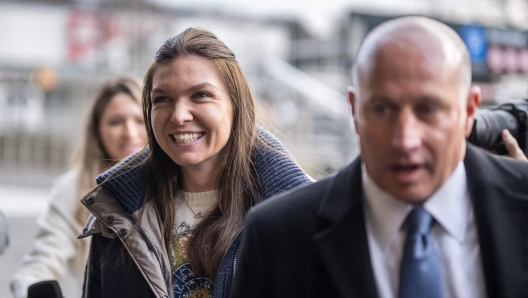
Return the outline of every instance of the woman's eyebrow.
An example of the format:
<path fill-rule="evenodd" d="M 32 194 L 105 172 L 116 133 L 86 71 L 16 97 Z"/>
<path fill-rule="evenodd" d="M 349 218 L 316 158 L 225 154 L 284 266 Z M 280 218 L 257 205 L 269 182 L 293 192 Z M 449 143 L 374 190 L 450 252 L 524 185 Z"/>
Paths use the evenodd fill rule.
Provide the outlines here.
<path fill-rule="evenodd" d="M 219 89 L 216 86 L 208 82 L 203 82 L 205 83 L 201 83 L 188 88 L 187 91 L 188 92 L 192 92 L 197 91 L 203 88 L 210 87 L 210 88 Z"/>
<path fill-rule="evenodd" d="M 150 94 L 155 94 L 153 93 L 162 94 L 168 94 L 168 93 L 165 89 L 157 87 L 155 87 L 151 90 Z"/>
<path fill-rule="evenodd" d="M 204 82 L 190 87 L 185 90 L 189 93 L 194 92 L 203 88 L 207 88 L 207 87 L 211 88 L 218 89 L 218 87 L 208 82 Z M 166 90 L 160 87 L 155 87 L 151 90 L 150 94 L 155 94 L 153 93 L 160 94 L 168 94 L 170 93 Z"/>

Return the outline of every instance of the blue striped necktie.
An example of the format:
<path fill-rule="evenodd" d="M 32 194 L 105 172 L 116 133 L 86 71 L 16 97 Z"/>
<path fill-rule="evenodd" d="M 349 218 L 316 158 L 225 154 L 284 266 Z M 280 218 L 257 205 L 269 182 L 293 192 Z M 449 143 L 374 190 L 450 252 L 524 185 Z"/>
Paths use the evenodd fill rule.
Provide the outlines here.
<path fill-rule="evenodd" d="M 406 219 L 407 229 L 407 235 L 400 270 L 400 279 L 399 298 L 444 298 L 443 274 L 441 258 L 433 243 L 430 231 L 433 221 L 432 217 L 423 207 L 415 207 L 410 213 Z"/>

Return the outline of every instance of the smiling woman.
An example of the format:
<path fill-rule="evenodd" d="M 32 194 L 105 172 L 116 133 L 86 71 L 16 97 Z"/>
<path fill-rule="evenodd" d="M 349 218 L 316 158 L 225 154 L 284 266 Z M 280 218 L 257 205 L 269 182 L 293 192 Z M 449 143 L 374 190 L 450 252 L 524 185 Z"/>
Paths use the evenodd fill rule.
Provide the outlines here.
<path fill-rule="evenodd" d="M 153 76 L 151 96 L 151 102 L 152 106 L 151 117 L 154 134 L 161 148 L 179 166 L 185 176 L 194 178 L 184 179 L 182 190 L 190 192 L 197 192 L 215 189 L 215 179 L 217 172 L 221 167 L 225 146 L 229 139 L 233 121 L 233 105 L 229 95 L 218 77 L 211 61 L 198 56 L 184 56 L 166 62 L 158 66 Z"/>
<path fill-rule="evenodd" d="M 91 257 L 88 262 L 83 297 L 228 297 L 230 289 L 246 214 L 253 205 L 274 195 L 312 181 L 294 162 L 286 149 L 271 135 L 255 125 L 255 102 L 247 81 L 232 52 L 210 31 L 190 28 L 178 35 L 168 39 L 156 53 L 155 61 L 146 73 L 143 91 L 143 111 L 149 142 L 149 147 L 98 177 L 99 188 L 84 198 L 83 202 L 93 215 L 80 237 L 92 236 Z"/>

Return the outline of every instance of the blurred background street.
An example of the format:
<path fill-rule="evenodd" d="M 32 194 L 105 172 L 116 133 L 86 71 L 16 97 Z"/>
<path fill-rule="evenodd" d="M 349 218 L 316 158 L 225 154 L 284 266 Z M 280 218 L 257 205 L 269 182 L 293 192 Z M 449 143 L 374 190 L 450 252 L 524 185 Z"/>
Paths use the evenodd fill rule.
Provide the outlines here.
<path fill-rule="evenodd" d="M 8 217 L 10 232 L 10 246 L 6 253 L 0 256 L 0 297 L 11 297 L 9 286 L 9 280 L 14 271 L 20 264 L 21 259 L 28 248 L 37 230 L 35 222 L 38 215 L 46 209 L 46 198 L 48 191 L 48 187 L 30 186 L 0 185 L 0 208 Z"/>
<path fill-rule="evenodd" d="M 260 120 L 286 145 L 304 170 L 317 179 L 334 172 L 358 155 L 358 147 L 345 94 L 356 50 L 366 33 L 380 23 L 390 18 L 407 14 L 420 14 L 439 19 L 456 30 L 468 46 L 472 61 L 474 83 L 481 87 L 485 104 L 495 104 L 527 96 L 528 54 L 528 0 L 522 0 L 308 0 L 269 0 L 263 1 L 223 0 L 48 0 L 44 1 L 22 0 L 16 1 L 0 0 L 0 208 L 8 218 L 11 231 L 11 247 L 0 259 L 0 298 L 11 297 L 8 287 L 9 280 L 36 232 L 35 218 L 45 210 L 48 191 L 54 178 L 67 171 L 72 153 L 78 143 L 87 108 L 97 86 L 105 79 L 121 74 L 132 74 L 142 78 L 153 60 L 155 52 L 164 40 L 192 25 L 211 30 L 234 51 L 257 96 L 262 115 Z"/>

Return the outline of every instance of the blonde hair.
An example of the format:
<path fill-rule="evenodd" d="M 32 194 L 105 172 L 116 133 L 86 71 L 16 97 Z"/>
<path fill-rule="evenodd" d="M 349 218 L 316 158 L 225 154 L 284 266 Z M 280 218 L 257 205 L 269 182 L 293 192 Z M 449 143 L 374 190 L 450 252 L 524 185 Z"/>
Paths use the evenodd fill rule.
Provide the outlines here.
<path fill-rule="evenodd" d="M 82 141 L 76 151 L 72 160 L 72 168 L 77 171 L 77 196 L 79 199 L 96 186 L 95 178 L 114 164 L 118 160 L 112 160 L 108 153 L 104 148 L 99 131 L 100 123 L 102 115 L 107 106 L 114 96 L 122 93 L 128 95 L 141 106 L 141 81 L 135 77 L 129 76 L 120 76 L 120 77 L 104 82 L 98 90 L 90 108 L 84 130 Z M 76 220 L 83 226 L 90 213 L 88 210 L 79 203 L 75 216 Z"/>

